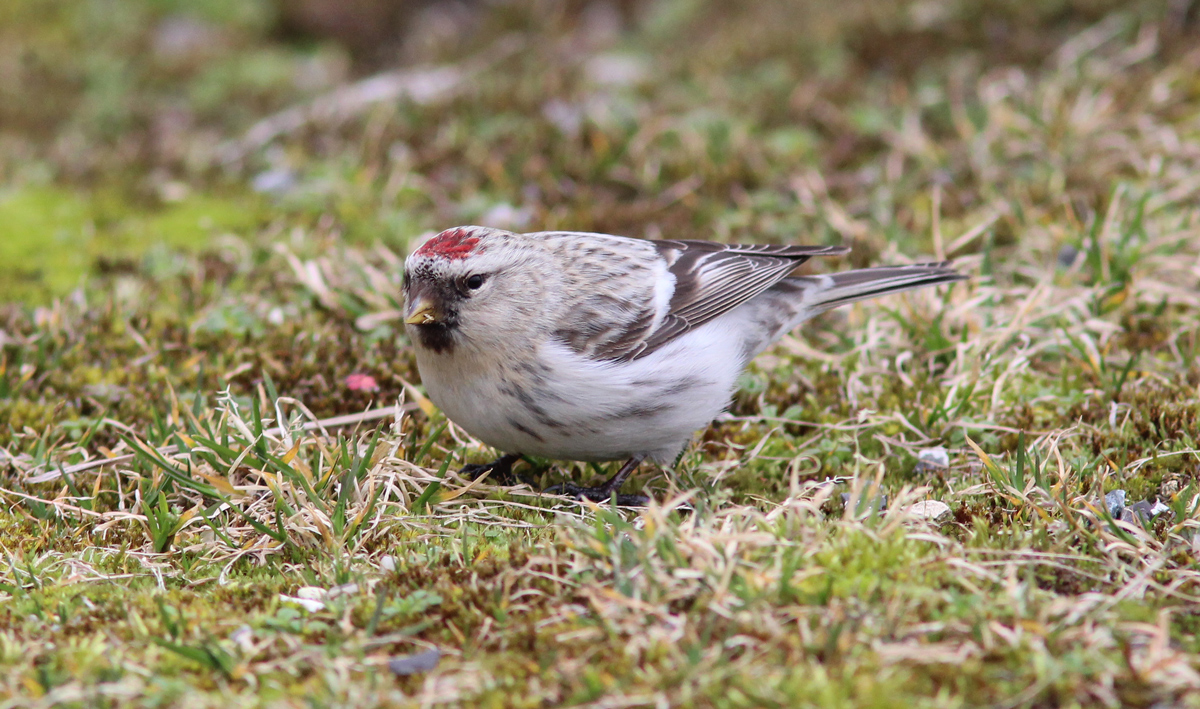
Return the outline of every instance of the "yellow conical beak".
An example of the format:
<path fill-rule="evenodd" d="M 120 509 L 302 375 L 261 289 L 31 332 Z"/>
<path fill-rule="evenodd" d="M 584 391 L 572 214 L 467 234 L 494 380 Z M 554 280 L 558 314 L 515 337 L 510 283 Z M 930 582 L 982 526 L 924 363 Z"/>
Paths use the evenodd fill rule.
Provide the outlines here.
<path fill-rule="evenodd" d="M 404 322 L 408 324 L 419 325 L 438 323 L 441 318 L 441 314 L 439 313 L 432 300 L 427 297 L 419 296 L 413 299 L 408 305 L 406 315 Z"/>

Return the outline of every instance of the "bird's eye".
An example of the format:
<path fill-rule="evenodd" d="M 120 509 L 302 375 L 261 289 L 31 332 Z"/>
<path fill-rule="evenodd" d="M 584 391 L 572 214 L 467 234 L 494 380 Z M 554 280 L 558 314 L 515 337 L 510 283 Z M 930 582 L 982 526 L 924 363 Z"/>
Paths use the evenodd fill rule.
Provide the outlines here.
<path fill-rule="evenodd" d="M 465 282 L 468 289 L 475 290 L 479 289 L 483 284 L 485 279 L 483 275 L 475 274 L 468 277 Z"/>

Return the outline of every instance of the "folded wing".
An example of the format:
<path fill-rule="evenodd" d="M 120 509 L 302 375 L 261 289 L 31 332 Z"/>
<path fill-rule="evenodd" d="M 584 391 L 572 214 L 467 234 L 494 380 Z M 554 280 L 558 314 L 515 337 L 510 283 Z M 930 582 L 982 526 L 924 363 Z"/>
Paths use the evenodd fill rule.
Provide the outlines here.
<path fill-rule="evenodd" d="M 849 248 L 837 246 L 752 245 L 729 245 L 704 241 L 663 240 L 652 242 L 675 281 L 667 313 L 652 330 L 647 331 L 643 325 L 630 327 L 623 337 L 616 338 L 594 353 L 599 358 L 626 361 L 636 359 L 647 355 L 687 332 L 735 308 L 762 293 L 794 271 L 798 266 L 814 256 L 844 254 Z"/>

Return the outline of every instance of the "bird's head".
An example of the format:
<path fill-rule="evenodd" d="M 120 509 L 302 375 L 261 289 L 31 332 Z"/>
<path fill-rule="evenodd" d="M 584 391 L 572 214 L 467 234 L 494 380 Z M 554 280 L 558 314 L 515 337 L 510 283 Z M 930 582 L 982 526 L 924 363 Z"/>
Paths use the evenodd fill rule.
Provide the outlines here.
<path fill-rule="evenodd" d="M 405 268 L 404 289 L 406 302 L 405 321 L 410 337 L 421 346 L 438 353 L 448 353 L 462 345 L 485 347 L 523 330 L 528 332 L 542 310 L 541 297 L 544 253 L 527 237 L 498 229 L 466 226 L 446 230 L 427 241 L 407 258 Z"/>

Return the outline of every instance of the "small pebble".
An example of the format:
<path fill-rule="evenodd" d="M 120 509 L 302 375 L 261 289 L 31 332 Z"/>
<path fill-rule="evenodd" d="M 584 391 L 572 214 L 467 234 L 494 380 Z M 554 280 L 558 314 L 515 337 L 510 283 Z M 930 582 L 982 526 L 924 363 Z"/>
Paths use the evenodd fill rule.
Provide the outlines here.
<path fill-rule="evenodd" d="M 323 599 L 327 593 L 326 589 L 318 587 L 307 586 L 299 588 L 296 592 L 296 597 L 308 600 L 318 601 Z"/>
<path fill-rule="evenodd" d="M 322 601 L 294 596 L 290 596 L 282 594 L 279 597 L 282 602 L 298 605 L 310 612 L 316 612 L 321 610 L 326 606 Z"/>
<path fill-rule="evenodd" d="M 1120 520 L 1128 522 L 1139 522 L 1144 523 L 1152 520 L 1164 512 L 1169 512 L 1170 508 L 1156 499 L 1153 503 L 1146 501 L 1140 501 L 1135 503 L 1124 509 L 1120 516 Z"/>
<path fill-rule="evenodd" d="M 929 500 L 916 503 L 906 508 L 905 512 L 914 517 L 928 521 L 936 524 L 945 519 L 951 514 L 951 508 L 946 504 L 937 500 Z"/>
<path fill-rule="evenodd" d="M 350 583 L 333 587 L 328 590 L 327 597 L 331 599 L 339 596 L 356 594 L 358 590 L 358 584 L 354 583 Z"/>
<path fill-rule="evenodd" d="M 1108 509 L 1111 516 L 1115 519 L 1120 519 L 1125 506 L 1127 495 L 1126 491 L 1117 489 L 1112 491 L 1105 495 L 1104 502 Z"/>
<path fill-rule="evenodd" d="M 380 560 L 380 568 L 385 571 L 390 572 L 394 572 L 396 567 L 394 557 L 385 554 Z"/>
<path fill-rule="evenodd" d="M 438 666 L 440 659 L 440 651 L 436 648 L 419 653 L 397 657 L 389 661 L 388 666 L 393 673 L 399 676 L 406 676 L 432 670 Z"/>
<path fill-rule="evenodd" d="M 918 461 L 913 472 L 919 474 L 942 471 L 948 469 L 949 465 L 949 458 L 947 450 L 944 447 L 939 446 L 921 450 L 918 454 Z"/>

